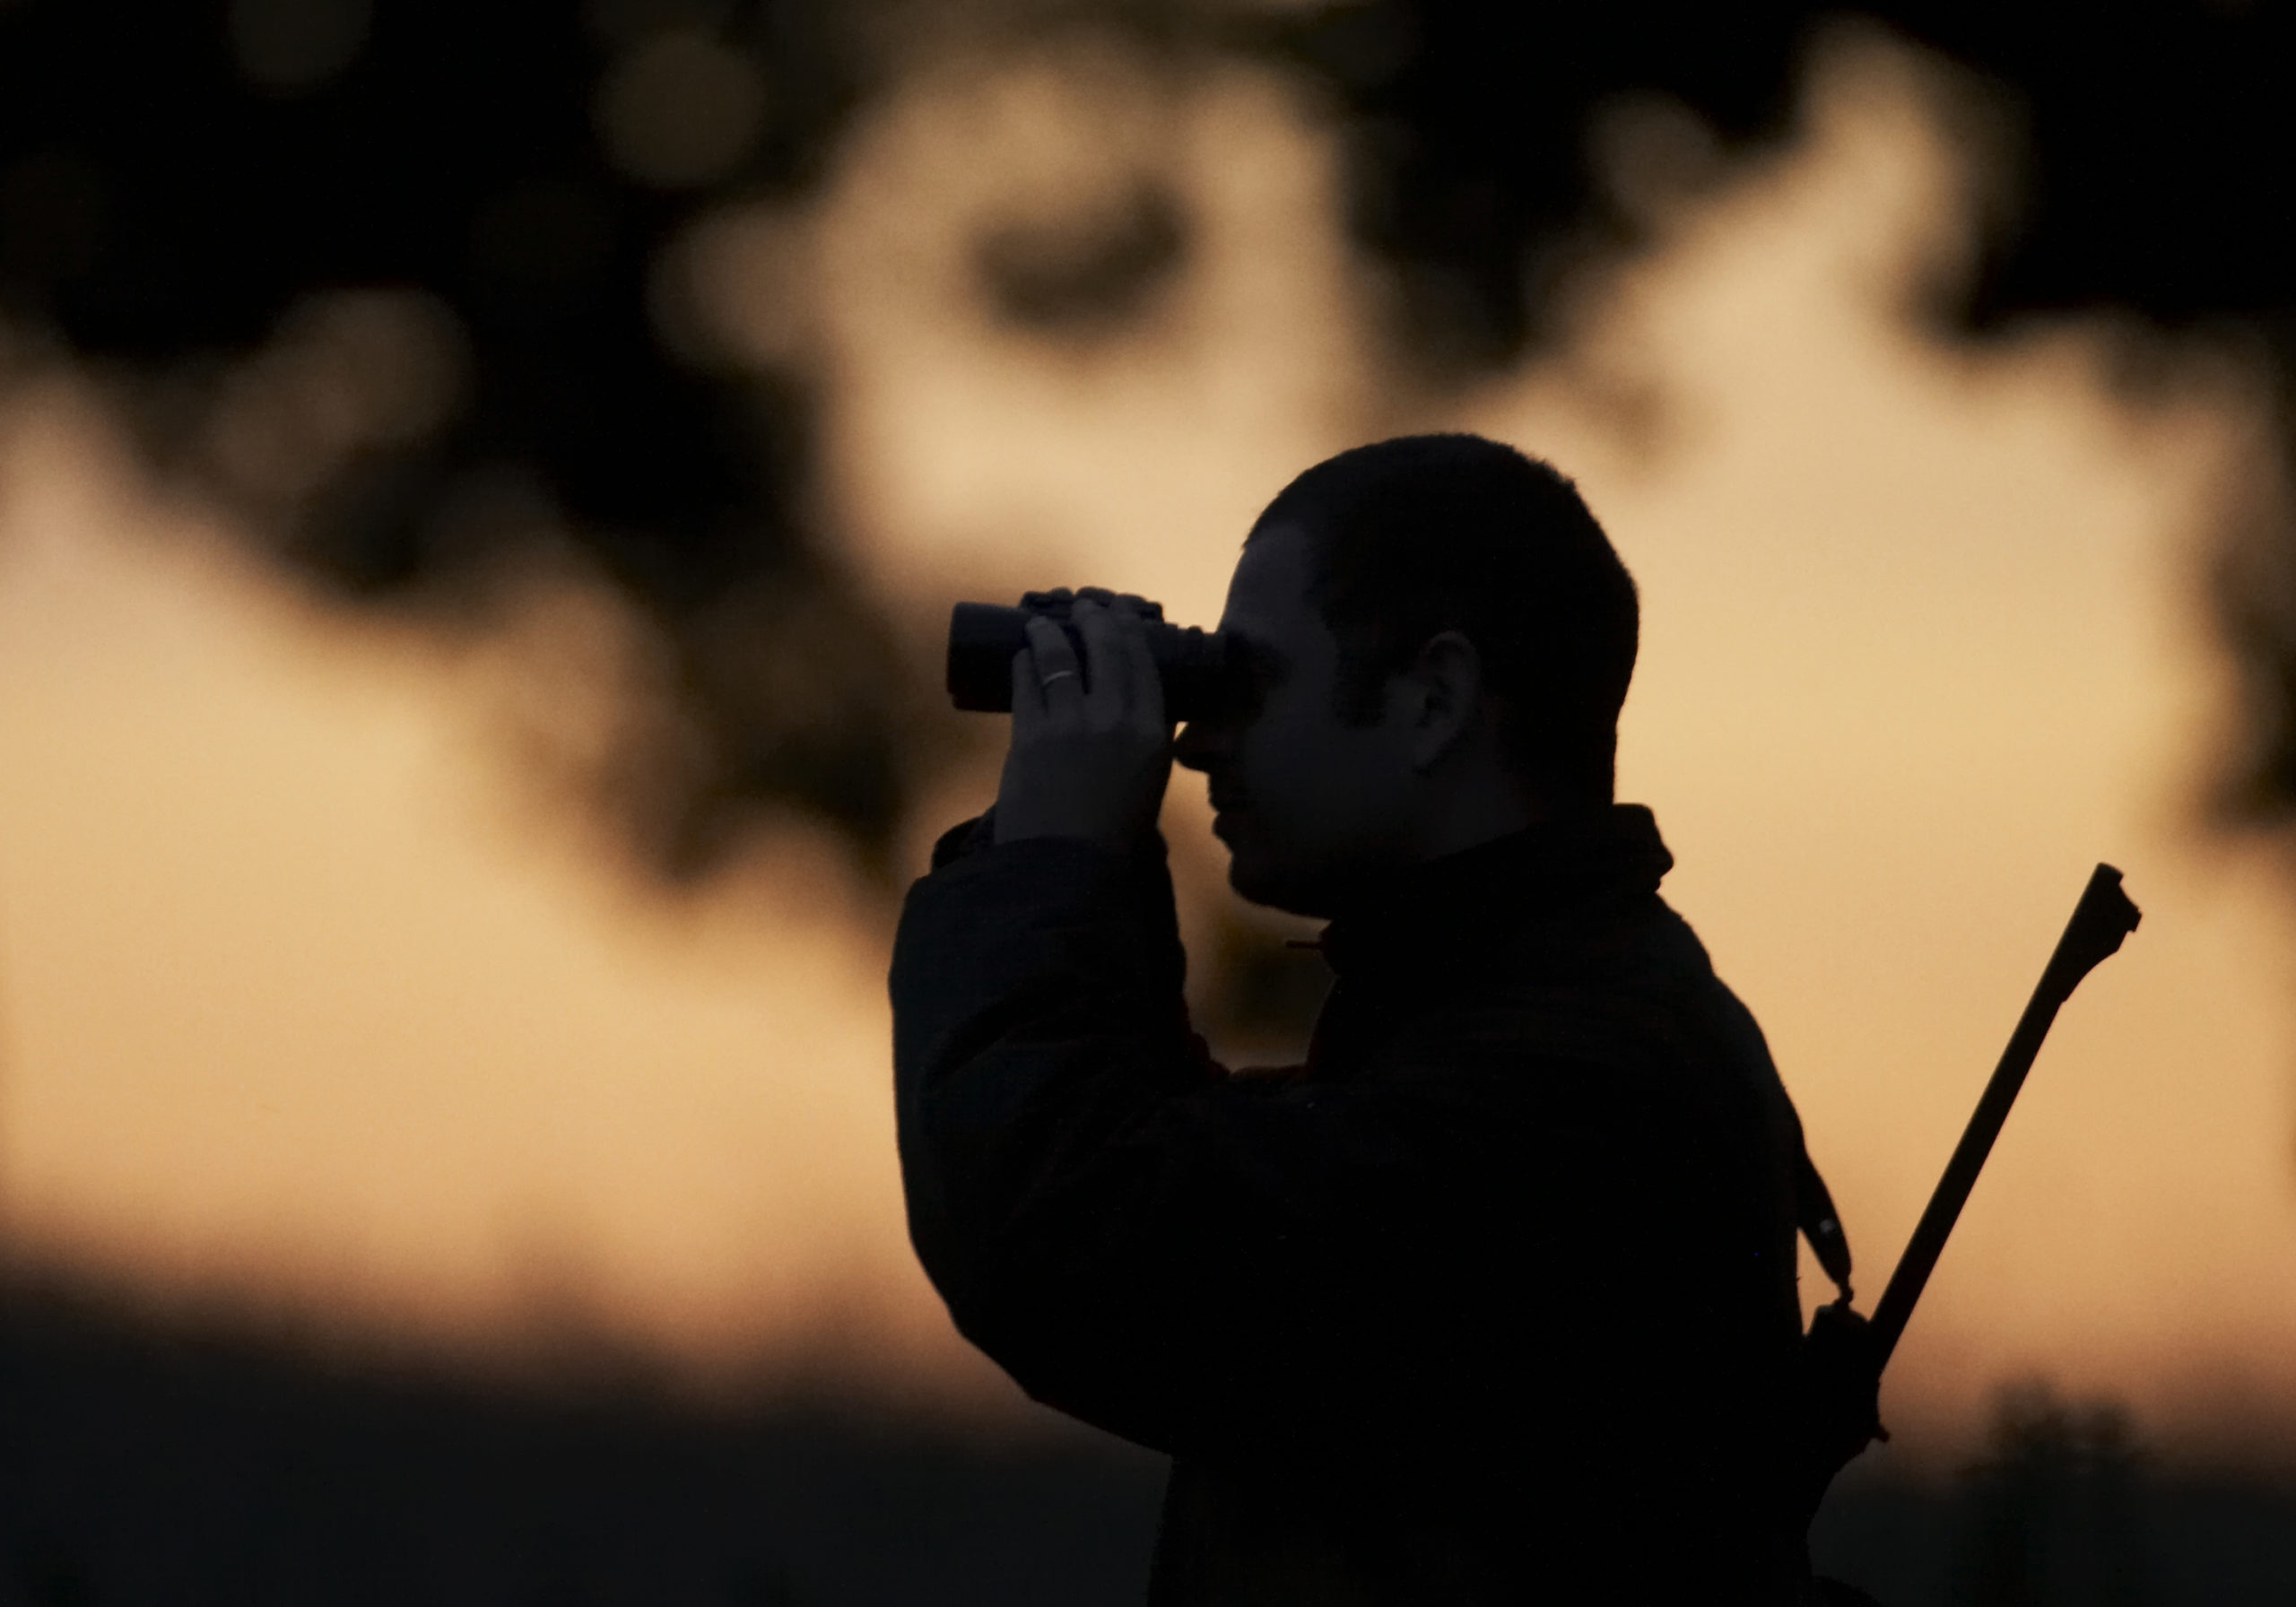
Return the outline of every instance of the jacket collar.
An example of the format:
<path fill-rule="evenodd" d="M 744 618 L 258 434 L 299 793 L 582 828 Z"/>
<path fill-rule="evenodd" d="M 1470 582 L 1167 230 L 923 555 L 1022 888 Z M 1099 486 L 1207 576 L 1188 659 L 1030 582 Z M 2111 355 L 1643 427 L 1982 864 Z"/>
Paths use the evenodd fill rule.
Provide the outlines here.
<path fill-rule="evenodd" d="M 1413 865 L 1351 905 L 1326 926 L 1320 945 L 1334 970 L 1342 976 L 1417 971 L 1467 959 L 1536 921 L 1652 895 L 1674 863 L 1648 807 L 1614 804 L 1596 812 L 1546 822 L 1444 857 Z"/>

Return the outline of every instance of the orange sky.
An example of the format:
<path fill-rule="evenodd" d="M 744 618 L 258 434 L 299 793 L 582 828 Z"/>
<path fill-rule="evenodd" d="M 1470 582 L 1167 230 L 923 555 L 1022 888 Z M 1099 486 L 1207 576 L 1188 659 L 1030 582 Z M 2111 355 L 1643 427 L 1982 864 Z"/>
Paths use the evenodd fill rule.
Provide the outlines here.
<path fill-rule="evenodd" d="M 1644 588 L 1646 653 L 1622 737 L 1622 792 L 1654 805 L 1682 865 L 1667 888 L 1765 1023 L 1860 1252 L 1871 1299 L 2094 860 L 2121 864 L 2146 921 L 2067 1009 L 1901 1350 L 1887 1400 L 1908 1455 L 1952 1443 L 2003 1380 L 2032 1374 L 2121 1396 L 2172 1439 L 2296 1402 L 2296 1134 L 2285 898 L 2261 857 L 2204 840 L 2192 820 L 2224 692 L 2198 604 L 2207 521 L 2253 470 L 2255 415 L 2232 376 L 2180 359 L 2185 380 L 2142 404 L 2107 387 L 2116 328 L 2071 320 L 1970 351 L 1934 344 L 1893 313 L 1910 275 L 1952 265 L 1967 238 L 1961 170 L 1918 61 L 1852 36 L 1821 58 L 1796 149 L 1661 215 L 1661 247 L 1588 286 L 1562 349 L 1465 395 L 1429 395 L 1381 357 L 1378 280 L 1339 244 L 1329 132 L 1281 80 L 1243 70 L 1160 79 L 1101 49 L 1062 48 L 922 73 L 849 140 L 824 198 L 805 213 L 727 215 L 693 242 L 703 298 L 736 350 L 813 365 L 828 401 L 826 503 L 881 587 L 922 607 L 967 586 L 1099 581 L 1161 595 L 1176 615 L 1209 620 L 1249 516 L 1292 471 L 1341 444 L 1405 429 L 1462 424 L 1512 439 L 1577 473 Z M 294 601 L 143 483 L 84 395 L 59 382 L 11 411 L 0 501 L 0 1197 L 14 1252 L 189 1296 L 222 1289 L 338 1320 L 481 1346 L 575 1309 L 707 1371 L 832 1318 L 907 1372 L 978 1387 L 902 1243 L 886 1085 L 883 921 L 820 843 L 788 836 L 683 906 L 616 879 L 594 841 L 508 760 L 506 690 L 540 655 L 604 685 L 644 645 L 578 573 L 541 586 L 509 645 L 451 647 Z M 1188 198 L 1198 243 L 1174 282 L 1126 328 L 1090 347 L 1054 346 L 995 326 L 965 302 L 968 232 L 1019 207 L 1072 207 L 1145 169 Z M 1180 782 L 1170 822 L 1186 872 L 1209 881 L 1199 794 Z M 978 773 L 952 781 L 918 833 L 978 803 Z"/>

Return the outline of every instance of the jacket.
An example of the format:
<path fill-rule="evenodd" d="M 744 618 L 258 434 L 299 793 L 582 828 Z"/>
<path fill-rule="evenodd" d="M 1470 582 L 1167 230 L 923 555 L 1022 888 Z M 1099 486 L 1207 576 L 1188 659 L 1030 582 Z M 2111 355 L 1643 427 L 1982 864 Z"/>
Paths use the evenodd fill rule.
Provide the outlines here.
<path fill-rule="evenodd" d="M 952 832 L 906 901 L 891 973 L 900 1145 L 912 1242 L 960 1329 L 1039 1401 L 1173 1458 L 1149 1594 L 1154 1606 L 1794 1600 L 1805 1579 L 1788 1462 L 1796 1344 L 1795 1168 L 1800 1128 L 1757 1026 L 1657 889 L 1672 862 L 1648 810 L 1617 805 L 1413 867 L 1344 911 L 1321 944 L 1336 977 L 1301 1067 L 1231 1075 L 1189 1029 L 1170 883 L 1159 843 L 1134 858 L 1073 839 L 987 845 L 984 830 Z"/>

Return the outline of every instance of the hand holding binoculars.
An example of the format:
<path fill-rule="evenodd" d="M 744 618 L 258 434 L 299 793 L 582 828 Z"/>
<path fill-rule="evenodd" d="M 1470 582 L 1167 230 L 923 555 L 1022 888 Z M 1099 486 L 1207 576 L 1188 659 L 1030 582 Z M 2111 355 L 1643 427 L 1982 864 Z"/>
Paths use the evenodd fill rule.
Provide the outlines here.
<path fill-rule="evenodd" d="M 1075 601 L 1089 599 L 1111 605 L 1120 599 L 1097 587 L 1072 595 L 1065 591 L 1028 593 L 1017 607 L 961 602 L 952 609 L 946 659 L 946 686 L 953 705 L 961 710 L 1010 713 L 1012 661 L 1027 645 L 1026 626 L 1031 617 L 1050 619 L 1067 633 L 1090 674 L 1090 665 L 1071 615 Z M 1159 604 L 1134 603 L 1144 616 L 1149 648 L 1162 686 L 1167 717 L 1175 724 L 1207 717 L 1229 696 L 1231 680 L 1230 642 L 1222 634 L 1165 623 Z"/>

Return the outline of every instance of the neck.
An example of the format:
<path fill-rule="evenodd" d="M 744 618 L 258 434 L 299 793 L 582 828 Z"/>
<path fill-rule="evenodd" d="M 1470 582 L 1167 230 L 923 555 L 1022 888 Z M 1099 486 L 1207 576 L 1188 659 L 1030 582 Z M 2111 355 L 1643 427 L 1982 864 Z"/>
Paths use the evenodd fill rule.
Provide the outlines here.
<path fill-rule="evenodd" d="M 1559 812 L 1512 776 L 1499 772 L 1461 779 L 1435 792 L 1403 841 L 1405 859 L 1418 864 L 1461 852 L 1550 821 Z"/>
<path fill-rule="evenodd" d="M 1564 811 L 1531 829 L 1464 849 L 1446 858 L 1397 869 L 1376 884 L 1368 884 L 1335 914 L 1323 936 L 1324 955 L 1343 976 L 1430 977 L 1462 974 L 1528 923 L 1592 916 L 1600 909 L 1655 893 L 1671 862 L 1648 811 L 1638 806 L 1594 808 Z"/>

